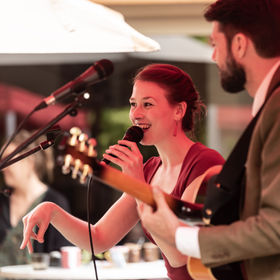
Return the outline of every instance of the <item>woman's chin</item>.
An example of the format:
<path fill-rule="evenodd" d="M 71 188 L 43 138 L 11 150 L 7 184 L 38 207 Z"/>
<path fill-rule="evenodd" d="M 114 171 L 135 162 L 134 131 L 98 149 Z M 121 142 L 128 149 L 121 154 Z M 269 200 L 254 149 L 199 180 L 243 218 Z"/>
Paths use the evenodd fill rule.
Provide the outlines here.
<path fill-rule="evenodd" d="M 150 141 L 144 140 L 143 140 L 139 142 L 141 145 L 146 146 L 151 146 L 155 144 L 148 142 Z"/>

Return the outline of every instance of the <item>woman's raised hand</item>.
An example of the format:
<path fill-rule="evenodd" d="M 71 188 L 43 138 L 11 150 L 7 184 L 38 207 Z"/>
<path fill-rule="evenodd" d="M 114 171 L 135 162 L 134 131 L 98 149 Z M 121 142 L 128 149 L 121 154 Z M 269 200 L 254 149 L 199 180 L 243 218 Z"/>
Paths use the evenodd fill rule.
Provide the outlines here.
<path fill-rule="evenodd" d="M 123 173 L 131 176 L 138 179 L 143 180 L 144 180 L 143 167 L 143 157 L 141 153 L 138 148 L 137 144 L 133 142 L 125 140 L 120 140 L 119 139 L 118 144 L 111 146 L 106 150 L 106 154 L 102 155 L 107 159 L 121 167 Z M 110 156 L 113 155 L 117 157 Z"/>
<path fill-rule="evenodd" d="M 24 249 L 27 246 L 29 253 L 33 253 L 33 249 L 31 239 L 37 240 L 38 242 L 43 243 L 44 241 L 44 235 L 50 223 L 55 211 L 55 207 L 57 205 L 51 202 L 44 202 L 35 207 L 35 208 L 22 218 L 23 223 L 24 227 L 23 232 L 23 240 L 20 246 L 20 249 Z M 37 225 L 38 227 L 38 232 L 36 233 L 35 234 L 34 230 Z"/>

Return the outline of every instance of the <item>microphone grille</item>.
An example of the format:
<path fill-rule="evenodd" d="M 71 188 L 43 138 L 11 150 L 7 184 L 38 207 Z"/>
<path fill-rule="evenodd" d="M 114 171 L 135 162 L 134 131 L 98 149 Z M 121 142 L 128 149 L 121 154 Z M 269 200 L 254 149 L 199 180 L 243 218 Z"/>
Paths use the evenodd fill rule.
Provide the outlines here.
<path fill-rule="evenodd" d="M 142 129 L 140 127 L 136 126 L 130 126 L 132 127 L 128 128 L 126 132 L 124 138 L 123 136 L 123 140 L 127 140 L 129 141 L 138 143 L 139 142 L 143 139 L 144 134 Z"/>
<path fill-rule="evenodd" d="M 113 73 L 114 68 L 113 63 L 109 60 L 105 59 L 101 59 L 103 60 L 97 61 L 94 65 L 95 69 L 97 70 L 100 78 L 105 78 L 109 76 Z"/>

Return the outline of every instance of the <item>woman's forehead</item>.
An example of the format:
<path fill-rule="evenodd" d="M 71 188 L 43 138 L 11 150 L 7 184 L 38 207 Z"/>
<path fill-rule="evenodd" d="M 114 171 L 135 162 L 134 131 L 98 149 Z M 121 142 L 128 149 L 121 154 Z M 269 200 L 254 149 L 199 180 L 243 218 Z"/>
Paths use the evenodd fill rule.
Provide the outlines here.
<path fill-rule="evenodd" d="M 143 98 L 151 97 L 151 98 L 159 96 L 165 96 L 166 92 L 166 89 L 165 89 L 160 85 L 158 83 L 147 81 L 137 81 L 134 85 L 131 97 L 136 97 L 134 96 L 139 95 Z"/>

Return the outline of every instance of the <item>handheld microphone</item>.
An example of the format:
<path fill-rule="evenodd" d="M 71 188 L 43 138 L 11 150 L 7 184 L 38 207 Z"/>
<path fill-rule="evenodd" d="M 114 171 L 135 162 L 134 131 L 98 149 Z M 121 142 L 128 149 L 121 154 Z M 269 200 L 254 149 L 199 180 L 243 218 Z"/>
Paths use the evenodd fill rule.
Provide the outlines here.
<path fill-rule="evenodd" d="M 121 139 L 126 140 L 133 142 L 138 143 L 142 140 L 144 135 L 143 131 L 140 127 L 136 126 L 130 126 L 132 127 L 128 128 L 123 138 Z M 107 164 L 110 164 L 110 160 L 106 159 L 103 159 L 101 160 Z M 115 155 L 110 154 L 111 156 L 115 157 L 117 156 L 113 156 Z M 126 147 L 128 147 L 125 145 L 121 145 Z"/>
<path fill-rule="evenodd" d="M 106 78 L 112 74 L 114 68 L 112 62 L 106 59 L 101 59 L 103 60 L 98 61 L 91 66 L 79 76 L 74 80 L 69 82 L 49 95 L 48 97 L 44 98 L 42 102 L 37 106 L 35 110 L 43 109 L 44 108 L 55 103 L 60 100 L 72 93 L 80 93 L 86 90 L 87 87 L 94 84 L 106 79 Z"/>

